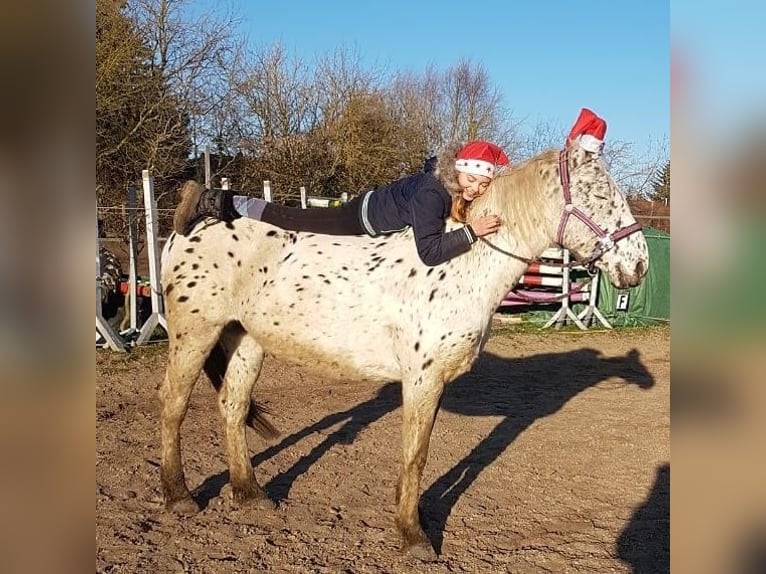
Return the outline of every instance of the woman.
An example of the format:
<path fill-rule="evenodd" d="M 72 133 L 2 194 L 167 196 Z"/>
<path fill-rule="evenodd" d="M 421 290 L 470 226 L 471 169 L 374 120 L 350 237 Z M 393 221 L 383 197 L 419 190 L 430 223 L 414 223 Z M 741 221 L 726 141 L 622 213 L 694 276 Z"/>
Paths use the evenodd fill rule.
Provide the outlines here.
<path fill-rule="evenodd" d="M 457 221 L 464 222 L 471 201 L 484 193 L 497 173 L 509 165 L 509 160 L 501 148 L 489 142 L 472 141 L 457 149 L 451 148 L 438 157 L 434 169 L 409 176 L 363 194 L 339 208 L 309 209 L 292 208 L 245 196 L 235 196 L 229 190 L 207 190 L 195 182 L 187 182 L 182 191 L 182 198 L 174 216 L 174 229 L 184 236 L 201 217 L 214 217 L 226 221 L 244 217 L 260 220 L 284 229 L 334 235 L 363 235 L 377 236 L 402 230 L 409 226 L 413 228 L 417 250 L 422 261 L 429 266 L 437 265 L 467 251 L 478 238 L 496 232 L 501 222 L 496 215 L 485 215 L 475 219 L 471 224 L 452 231 L 445 231 L 445 221 L 449 215 Z"/>

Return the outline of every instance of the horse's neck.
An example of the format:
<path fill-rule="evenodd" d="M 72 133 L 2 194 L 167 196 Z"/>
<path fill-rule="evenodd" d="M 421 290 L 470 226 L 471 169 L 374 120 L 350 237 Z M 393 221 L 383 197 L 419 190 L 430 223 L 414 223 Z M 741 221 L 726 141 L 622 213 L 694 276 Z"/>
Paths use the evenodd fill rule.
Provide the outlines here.
<path fill-rule="evenodd" d="M 520 258 L 535 259 L 549 246 L 551 239 L 543 229 L 538 229 L 532 237 L 526 237 L 522 240 L 514 235 L 510 230 L 505 229 L 497 233 L 486 237 L 486 241 L 479 240 L 473 247 L 470 256 L 466 258 L 466 263 L 471 266 L 471 271 L 482 294 L 482 300 L 487 302 L 485 312 L 491 316 L 506 294 L 515 286 L 527 267 L 527 263 Z M 518 256 L 514 257 L 508 253 Z"/>
<path fill-rule="evenodd" d="M 553 221 L 560 208 L 552 199 L 558 196 L 555 189 L 541 191 L 532 196 L 517 196 L 516 201 L 499 201 L 498 197 L 486 196 L 486 203 L 479 203 L 475 206 L 478 213 L 498 213 L 504 221 L 500 230 L 474 245 L 471 254 L 474 266 L 485 287 L 485 296 L 492 306 L 500 303 L 507 292 L 516 284 L 527 268 L 527 264 L 523 259 L 536 259 L 552 243 L 552 237 L 549 222 Z"/>

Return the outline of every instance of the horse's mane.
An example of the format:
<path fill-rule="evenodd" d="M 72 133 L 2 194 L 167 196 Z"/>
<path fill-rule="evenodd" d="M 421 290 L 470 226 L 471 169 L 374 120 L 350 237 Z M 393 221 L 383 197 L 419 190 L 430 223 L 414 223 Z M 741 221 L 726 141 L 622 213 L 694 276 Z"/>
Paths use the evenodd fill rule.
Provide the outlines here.
<path fill-rule="evenodd" d="M 497 176 L 485 194 L 474 200 L 468 215 L 468 222 L 484 214 L 498 214 L 503 220 L 503 227 L 513 230 L 513 234 L 517 240 L 524 242 L 537 234 L 544 220 L 544 199 L 546 195 L 544 172 L 556 166 L 559 153 L 555 150 L 547 150 Z"/>

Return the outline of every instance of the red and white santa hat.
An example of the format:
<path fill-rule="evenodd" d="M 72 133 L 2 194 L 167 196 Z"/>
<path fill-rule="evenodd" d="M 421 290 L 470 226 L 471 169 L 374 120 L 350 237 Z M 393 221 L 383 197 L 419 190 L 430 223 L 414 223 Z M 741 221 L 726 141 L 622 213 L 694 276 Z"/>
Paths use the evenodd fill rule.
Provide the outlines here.
<path fill-rule="evenodd" d="M 590 110 L 583 107 L 578 117 L 567 138 L 567 145 L 573 142 L 577 141 L 582 149 L 592 153 L 600 153 L 603 148 L 605 135 L 607 126 L 605 121 Z"/>
<path fill-rule="evenodd" d="M 456 153 L 455 169 L 460 172 L 476 175 L 485 176 L 491 179 L 498 173 L 500 168 L 510 165 L 509 159 L 500 147 L 490 142 L 476 140 L 467 143 Z"/>

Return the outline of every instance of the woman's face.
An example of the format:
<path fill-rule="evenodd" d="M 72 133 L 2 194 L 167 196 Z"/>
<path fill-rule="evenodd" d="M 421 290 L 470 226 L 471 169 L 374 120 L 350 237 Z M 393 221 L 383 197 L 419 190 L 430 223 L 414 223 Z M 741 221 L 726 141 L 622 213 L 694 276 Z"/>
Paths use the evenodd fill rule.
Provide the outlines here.
<path fill-rule="evenodd" d="M 462 192 L 463 198 L 467 201 L 471 201 L 485 192 L 491 182 L 491 178 L 485 176 L 470 174 L 462 172 L 458 172 L 457 180 Z"/>

